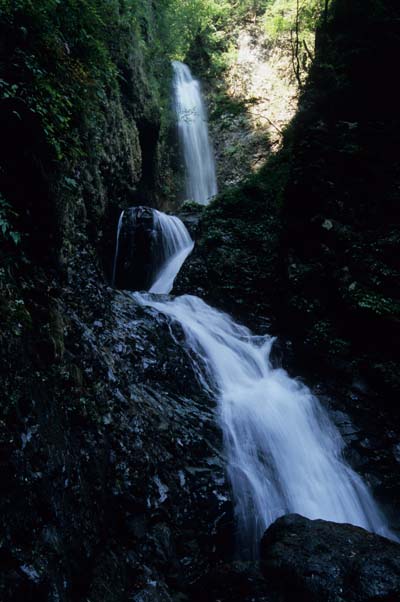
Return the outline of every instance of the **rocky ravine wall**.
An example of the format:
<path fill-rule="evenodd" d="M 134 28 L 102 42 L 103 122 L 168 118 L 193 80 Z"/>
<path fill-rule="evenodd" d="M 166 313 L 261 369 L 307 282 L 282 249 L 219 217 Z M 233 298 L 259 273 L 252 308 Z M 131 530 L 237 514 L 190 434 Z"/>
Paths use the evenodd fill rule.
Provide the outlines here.
<path fill-rule="evenodd" d="M 1 89 L 0 112 L 0 196 L 14 208 L 6 215 L 23 240 L 17 245 L 7 238 L 1 241 L 0 300 L 0 368 L 2 392 L 0 430 L 2 489 L 1 504 L 0 595 L 1 600 L 120 600 L 153 586 L 153 600 L 166 585 L 149 585 L 161 581 L 151 567 L 174 556 L 196 556 L 201 519 L 188 550 L 189 537 L 173 536 L 167 517 L 169 511 L 178 529 L 191 517 L 190 502 L 183 502 L 182 511 L 169 505 L 174 488 L 182 502 L 192 479 L 196 482 L 188 494 L 212 509 L 213 519 L 223 516 L 223 478 L 217 452 L 210 449 L 205 436 L 213 409 L 205 409 L 200 422 L 194 402 L 190 412 L 197 447 L 210 458 L 210 465 L 188 457 L 189 430 L 178 422 L 185 421 L 185 398 L 167 401 L 166 381 L 173 378 L 176 368 L 162 361 L 163 383 L 158 391 L 145 391 L 152 377 L 143 375 L 157 364 L 157 351 L 146 360 L 142 352 L 146 345 L 144 332 L 133 342 L 128 334 L 135 311 L 130 300 L 114 294 L 107 285 L 114 249 L 116 223 L 121 209 L 138 202 L 161 206 L 167 202 L 166 189 L 174 186 L 168 125 L 169 65 L 164 59 L 165 86 L 155 87 L 153 72 L 136 31 L 129 31 L 129 46 L 122 44 L 126 30 L 121 31 L 113 46 L 114 67 L 120 69 L 119 85 L 110 87 L 93 110 L 87 106 L 71 125 L 77 150 L 57 160 L 37 111 L 30 110 L 28 101 Z M 38 6 L 25 27 L 26 13 L 16 3 L 12 16 L 0 13 L 1 85 L 14 86 L 40 86 L 45 72 L 49 95 L 57 92 L 57 77 L 70 60 L 79 77 L 85 76 L 71 56 L 72 43 L 62 42 L 50 54 L 41 47 L 42 14 Z M 173 561 L 168 569 L 178 581 L 184 571 Z M 216 486 L 209 474 L 213 461 L 221 479 Z M 206 509 L 207 541 L 200 545 L 212 549 Z M 32 64 L 42 66 L 33 76 L 25 70 Z M 173 414 L 176 434 L 172 436 L 169 414 Z M 184 579 L 192 579 L 192 571 L 187 568 Z M 176 460 L 180 454 L 188 470 Z M 210 441 L 215 427 L 210 426 Z M 210 504 L 200 500 L 211 497 Z"/>

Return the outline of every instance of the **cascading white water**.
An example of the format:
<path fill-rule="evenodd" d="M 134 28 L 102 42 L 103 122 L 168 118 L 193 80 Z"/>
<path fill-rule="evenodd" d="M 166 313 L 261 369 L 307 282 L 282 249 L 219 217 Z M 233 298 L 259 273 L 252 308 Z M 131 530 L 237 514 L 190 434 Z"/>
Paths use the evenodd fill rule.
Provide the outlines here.
<path fill-rule="evenodd" d="M 174 101 L 178 122 L 178 130 L 183 152 L 186 170 L 186 194 L 188 199 L 203 204 L 207 204 L 211 198 L 217 194 L 217 187 L 214 157 L 209 137 L 206 111 L 202 96 L 199 82 L 193 78 L 188 66 L 178 61 L 173 61 L 174 77 Z"/>
<path fill-rule="evenodd" d="M 123 210 L 120 215 L 117 228 L 116 243 L 114 258 L 113 266 L 112 279 L 111 284 L 114 288 L 115 284 L 116 272 L 118 259 L 119 251 L 119 245 L 120 233 L 124 214 Z"/>
<path fill-rule="evenodd" d="M 158 229 L 161 236 L 161 245 L 159 261 L 160 266 L 150 290 L 151 293 L 167 294 L 171 292 L 175 278 L 188 255 L 192 251 L 194 244 L 187 229 L 183 223 L 179 218 L 154 210 L 153 213 L 154 226 L 156 230 Z"/>
<path fill-rule="evenodd" d="M 258 543 L 266 527 L 283 514 L 295 512 L 312 519 L 319 518 L 336 522 L 349 522 L 394 539 L 363 480 L 347 464 L 342 457 L 343 441 L 338 431 L 309 389 L 292 378 L 282 369 L 273 369 L 268 361 L 273 338 L 255 336 L 246 328 L 235 323 L 229 316 L 214 309 L 198 298 L 187 295 L 170 300 L 155 300 L 151 295 L 134 293 L 136 300 L 143 305 L 156 309 L 180 324 L 186 334 L 186 344 L 199 379 L 215 397 L 224 438 L 229 477 L 232 487 L 242 555 L 257 557 Z"/>

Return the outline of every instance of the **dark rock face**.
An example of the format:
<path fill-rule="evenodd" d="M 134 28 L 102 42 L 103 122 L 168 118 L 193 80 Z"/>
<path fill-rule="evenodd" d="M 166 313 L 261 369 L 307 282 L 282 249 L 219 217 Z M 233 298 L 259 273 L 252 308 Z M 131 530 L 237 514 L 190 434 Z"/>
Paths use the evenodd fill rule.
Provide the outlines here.
<path fill-rule="evenodd" d="M 119 238 L 119 247 L 116 267 L 115 286 L 120 289 L 131 290 L 148 290 L 153 280 L 154 270 L 154 259 L 157 254 L 159 243 L 157 233 L 154 228 L 153 211 L 149 207 L 132 207 L 124 211 Z"/>
<path fill-rule="evenodd" d="M 282 593 L 286 602 L 395 602 L 400 599 L 400 545 L 351 525 L 333 523 L 321 520 L 310 520 L 298 515 L 287 515 L 277 520 L 266 532 L 261 543 L 261 563 L 264 576 L 271 588 Z"/>
<path fill-rule="evenodd" d="M 124 210 L 119 237 L 118 252 L 115 274 L 115 287 L 119 289 L 136 291 L 149 290 L 159 272 L 160 267 L 169 255 L 166 255 L 164 236 L 160 224 L 154 214 L 154 209 L 144 206 L 138 206 Z M 195 237 L 203 207 L 196 206 L 183 211 L 178 215 L 192 236 Z M 185 293 L 181 286 L 179 290 Z"/>
<path fill-rule="evenodd" d="M 392 92 L 393 61 L 400 47 L 400 36 L 398 27 L 399 5 L 388 1 L 377 4 L 372 0 L 347 3 L 340 0 L 331 3 L 331 17 L 317 37 L 317 56 L 303 100 L 303 109 L 294 120 L 292 130 L 292 172 L 284 193 L 282 254 L 285 258 L 285 288 L 288 292 L 282 313 L 289 331 L 296 336 L 298 351 L 305 347 L 317 362 L 322 358 L 329 364 L 338 365 L 352 373 L 358 372 L 363 378 L 385 393 L 385 403 L 398 414 L 399 373 L 399 336 L 400 296 L 398 264 L 394 257 L 400 240 L 399 203 L 399 158 L 400 124 L 396 107 L 399 99 Z M 377 72 L 377 78 L 369 77 L 372 70 Z"/>

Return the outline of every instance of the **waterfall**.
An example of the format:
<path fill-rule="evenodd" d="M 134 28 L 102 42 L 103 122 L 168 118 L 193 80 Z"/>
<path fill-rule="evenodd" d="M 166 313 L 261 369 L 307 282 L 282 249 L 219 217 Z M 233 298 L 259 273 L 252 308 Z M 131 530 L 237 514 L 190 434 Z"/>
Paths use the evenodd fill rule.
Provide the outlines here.
<path fill-rule="evenodd" d="M 237 324 L 227 315 L 209 306 L 197 297 L 187 295 L 167 300 L 157 300 L 152 296 L 135 293 L 135 298 L 140 304 L 154 308 L 182 326 L 186 339 L 186 346 L 199 379 L 216 400 L 219 422 L 223 433 L 228 475 L 232 486 L 241 556 L 256 557 L 260 538 L 267 527 L 277 518 L 287 513 L 297 513 L 312 519 L 320 518 L 336 522 L 354 524 L 388 537 L 394 538 L 365 483 L 348 465 L 342 455 L 344 444 L 340 434 L 325 411 L 307 387 L 292 378 L 282 369 L 273 369 L 268 361 L 273 340 L 270 336 L 255 336 L 245 327 Z"/>
<path fill-rule="evenodd" d="M 223 433 L 228 475 L 231 483 L 238 529 L 238 540 L 242 557 L 256 557 L 260 538 L 267 527 L 280 515 L 295 512 L 312 519 L 319 518 L 336 522 L 349 522 L 394 539 L 362 478 L 350 468 L 343 458 L 344 441 L 328 415 L 306 386 L 293 379 L 282 369 L 274 369 L 269 361 L 273 337 L 253 335 L 246 327 L 236 324 L 229 316 L 213 308 L 197 297 L 186 295 L 172 299 L 157 297 L 154 293 L 165 294 L 171 291 L 175 277 L 194 244 L 181 219 L 151 209 L 139 207 L 133 210 L 133 225 L 137 228 L 140 216 L 147 215 L 151 221 L 150 238 L 154 247 L 151 257 L 152 282 L 147 293 L 134 293 L 134 297 L 141 305 L 151 307 L 169 317 L 171 324 L 178 323 L 185 334 L 186 346 L 198 378 L 216 403 L 219 424 Z M 122 214 L 118 226 L 114 273 L 117 265 L 119 236 L 123 219 Z"/>
<path fill-rule="evenodd" d="M 185 344 L 199 380 L 216 403 L 219 424 L 223 433 L 228 476 L 231 484 L 238 529 L 238 540 L 242 557 L 256 557 L 261 536 L 267 527 L 277 518 L 287 513 L 297 513 L 312 519 L 318 518 L 357 525 L 394 539 L 368 488 L 359 475 L 353 471 L 343 458 L 344 441 L 328 415 L 308 388 L 291 377 L 282 369 L 274 369 L 269 360 L 273 339 L 268 336 L 255 336 L 245 327 L 237 324 L 227 315 L 209 306 L 197 297 L 186 295 L 172 299 L 158 298 L 153 293 L 164 294 L 170 292 L 176 275 L 194 245 L 183 223 L 177 218 L 147 208 L 153 214 L 150 241 L 143 247 L 150 258 L 150 293 L 134 293 L 134 298 L 142 305 L 155 309 L 169 318 L 172 326 L 178 323 L 185 334 Z M 184 151 L 187 176 L 187 190 L 189 198 L 205 204 L 216 191 L 214 163 L 208 138 L 207 125 L 198 82 L 193 79 L 187 66 L 174 61 L 176 106 L 179 118 L 179 129 Z M 119 237 L 123 219 L 122 214 L 118 228 L 113 280 L 117 266 Z"/>
<path fill-rule="evenodd" d="M 161 242 L 159 260 L 159 267 L 156 273 L 155 280 L 150 288 L 150 292 L 155 293 L 167 294 L 171 292 L 175 278 L 188 255 L 192 251 L 194 244 L 184 224 L 179 218 L 154 210 L 153 216 L 155 229 L 160 233 Z"/>
<path fill-rule="evenodd" d="M 213 153 L 209 137 L 206 109 L 203 101 L 199 82 L 193 78 L 188 66 L 178 61 L 173 61 L 174 79 L 174 104 L 177 116 L 179 136 L 184 155 L 186 179 L 186 194 L 187 198 L 201 204 L 207 204 L 211 197 L 216 195 L 217 189 L 215 165 Z"/>

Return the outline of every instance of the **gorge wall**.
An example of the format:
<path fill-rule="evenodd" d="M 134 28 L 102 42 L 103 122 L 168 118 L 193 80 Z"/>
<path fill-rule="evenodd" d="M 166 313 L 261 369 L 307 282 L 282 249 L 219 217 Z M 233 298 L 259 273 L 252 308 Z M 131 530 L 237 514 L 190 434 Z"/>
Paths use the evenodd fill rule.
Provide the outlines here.
<path fill-rule="evenodd" d="M 171 164 L 170 116 L 169 109 L 171 70 L 166 55 L 160 52 L 155 63 L 152 52 L 166 41 L 162 34 L 162 8 L 146 1 L 134 10 L 125 2 L 0 3 L 0 161 L 0 218 L 2 229 L 0 284 L 1 296 L 0 356 L 2 389 L 1 414 L 1 560 L 0 597 L 4 600 L 118 600 L 148 587 L 153 580 L 144 563 L 129 555 L 118 533 L 137 532 L 126 540 L 140 539 L 148 530 L 145 515 L 150 504 L 158 508 L 168 487 L 158 465 L 152 478 L 147 472 L 156 457 L 177 457 L 153 442 L 148 428 L 140 425 L 141 419 L 151 421 L 149 408 L 138 411 L 141 399 L 157 406 L 156 397 L 134 391 L 134 384 L 117 385 L 114 345 L 107 323 L 116 328 L 124 310 L 113 306 L 115 298 L 106 281 L 110 279 L 117 220 L 121 209 L 139 202 L 164 206 L 176 182 Z M 120 342 L 117 355 L 132 354 L 132 373 L 138 377 L 142 353 Z M 161 556 L 170 557 L 170 533 L 162 517 L 159 528 Z M 179 489 L 192 479 L 171 468 Z M 193 477 L 198 483 L 195 495 L 201 498 L 205 469 Z M 149 439 L 141 451 L 136 433 L 143 431 Z M 126 413 L 123 407 L 133 397 L 139 403 Z M 138 486 L 144 477 L 155 492 Z M 137 467 L 136 477 L 127 475 L 133 466 Z M 125 492 L 136 491 L 140 499 Z"/>

